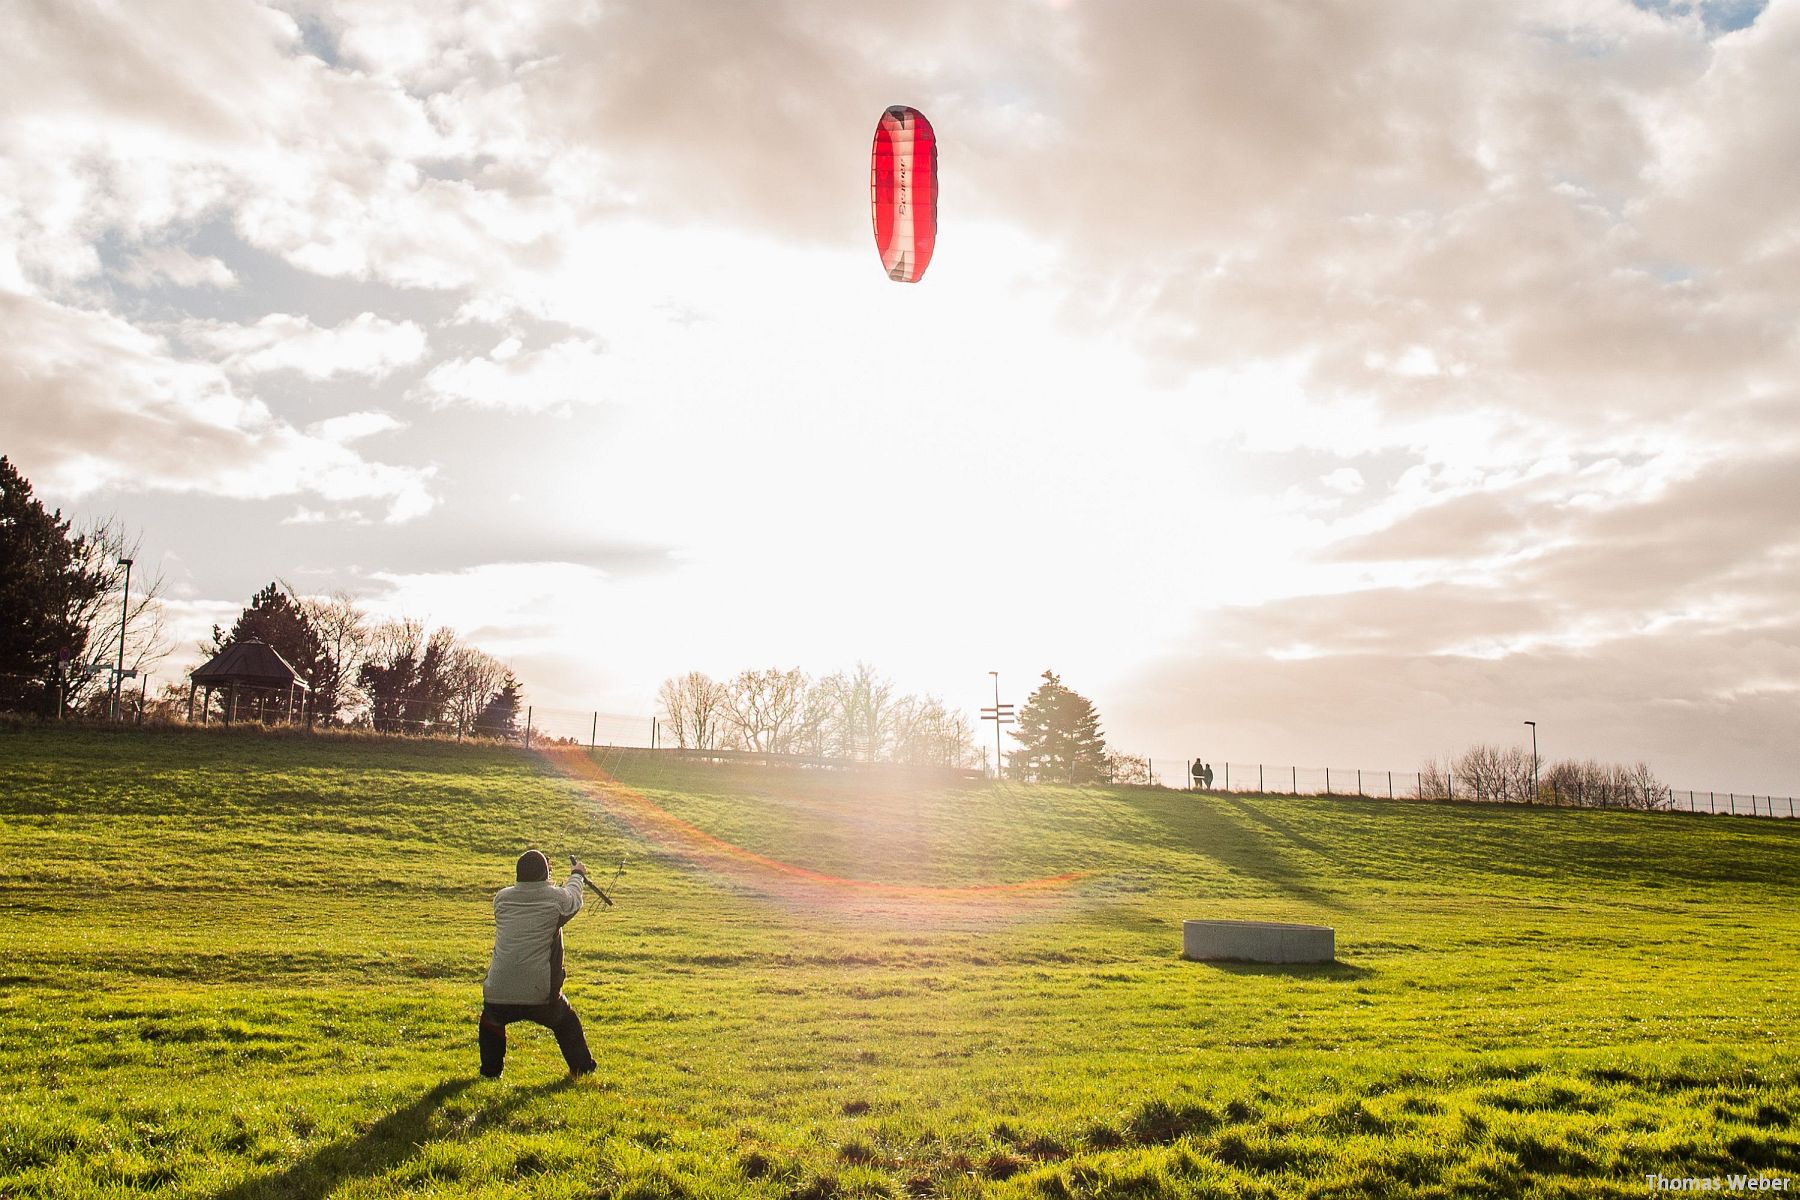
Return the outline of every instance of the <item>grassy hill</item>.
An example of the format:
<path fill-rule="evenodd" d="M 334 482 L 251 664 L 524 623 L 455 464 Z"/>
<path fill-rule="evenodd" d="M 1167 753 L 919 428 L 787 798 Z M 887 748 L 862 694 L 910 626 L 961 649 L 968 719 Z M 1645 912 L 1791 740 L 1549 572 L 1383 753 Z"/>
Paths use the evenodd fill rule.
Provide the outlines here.
<path fill-rule="evenodd" d="M 971 784 L 684 764 L 642 753 L 560 761 L 510 750 L 237 733 L 102 733 L 28 728 L 0 733 L 0 1196 L 357 1196 L 1643 1196 L 1646 1176 L 1800 1175 L 1799 824 L 1722 818 Z M 614 911 L 587 911 L 568 928 L 571 996 L 603 1066 L 599 1079 L 569 1084 L 548 1034 L 519 1026 L 503 1082 L 475 1079 L 474 1019 L 492 931 L 488 901 L 527 844 L 607 864 L 631 854 Z M 1339 963 L 1300 969 L 1181 961 L 1180 921 L 1202 916 L 1304 920 L 1336 926 Z"/>

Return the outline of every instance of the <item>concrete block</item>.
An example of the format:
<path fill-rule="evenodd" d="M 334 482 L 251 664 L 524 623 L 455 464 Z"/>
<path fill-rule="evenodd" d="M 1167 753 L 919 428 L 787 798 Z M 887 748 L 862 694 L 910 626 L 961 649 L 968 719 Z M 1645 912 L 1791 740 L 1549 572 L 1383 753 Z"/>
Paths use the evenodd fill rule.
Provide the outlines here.
<path fill-rule="evenodd" d="M 1183 958 L 1195 960 L 1231 960 L 1273 963 L 1327 963 L 1335 960 L 1335 936 L 1333 928 L 1313 925 L 1223 920 L 1185 920 L 1183 926 Z"/>

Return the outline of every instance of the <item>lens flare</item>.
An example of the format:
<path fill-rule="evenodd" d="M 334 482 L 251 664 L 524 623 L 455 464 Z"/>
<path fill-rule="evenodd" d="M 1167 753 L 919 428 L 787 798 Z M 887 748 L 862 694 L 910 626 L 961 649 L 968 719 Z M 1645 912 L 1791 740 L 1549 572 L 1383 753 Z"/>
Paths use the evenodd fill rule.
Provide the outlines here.
<path fill-rule="evenodd" d="M 589 754 L 578 750 L 544 750 L 544 758 L 564 775 L 581 783 L 606 802 L 608 812 L 626 824 L 638 836 L 687 863 L 765 893 L 827 906 L 862 898 L 944 904 L 1058 896 L 1088 873 L 1072 872 L 1013 882 L 958 886 L 896 884 L 843 877 L 773 858 L 727 841 L 663 809 L 640 792 L 619 781 Z"/>

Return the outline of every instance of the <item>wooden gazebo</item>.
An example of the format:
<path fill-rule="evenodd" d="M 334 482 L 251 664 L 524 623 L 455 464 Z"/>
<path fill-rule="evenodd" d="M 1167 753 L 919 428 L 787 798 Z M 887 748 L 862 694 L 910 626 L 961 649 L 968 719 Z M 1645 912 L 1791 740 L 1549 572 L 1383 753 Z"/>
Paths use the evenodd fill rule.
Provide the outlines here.
<path fill-rule="evenodd" d="M 282 720 L 292 723 L 296 718 L 296 700 L 299 707 L 299 720 L 310 720 L 309 704 L 310 686 L 272 647 L 259 639 L 245 639 L 228 645 L 211 660 L 191 673 L 188 719 L 192 722 L 195 692 L 203 689 L 205 694 L 201 711 L 203 725 L 208 720 L 212 693 L 217 689 L 226 693 L 225 722 L 228 726 L 238 714 L 240 695 L 247 693 L 256 700 L 259 718 L 266 715 L 267 701 L 279 698 L 283 703 Z"/>

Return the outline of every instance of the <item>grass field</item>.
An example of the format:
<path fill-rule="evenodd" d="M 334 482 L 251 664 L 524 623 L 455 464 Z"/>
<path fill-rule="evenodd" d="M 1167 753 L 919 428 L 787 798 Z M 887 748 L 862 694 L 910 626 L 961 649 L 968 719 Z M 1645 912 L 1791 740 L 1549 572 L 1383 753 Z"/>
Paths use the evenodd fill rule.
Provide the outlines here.
<path fill-rule="evenodd" d="M 674 763 L 642 753 L 563 763 L 513 750 L 234 733 L 102 733 L 24 727 L 0 732 L 0 1196 L 344 1196 L 1648 1196 L 1646 1177 L 1800 1176 L 1800 824 L 1783 821 L 1143 791 L 946 784 Z M 568 929 L 571 997 L 603 1066 L 599 1078 L 568 1084 L 549 1034 L 519 1026 L 502 1082 L 475 1079 L 474 1021 L 491 934 L 489 901 L 524 846 L 580 851 L 597 867 L 631 853 L 615 911 L 583 913 Z M 1339 963 L 1303 969 L 1181 961 L 1180 920 L 1199 916 L 1308 920 L 1337 927 Z M 956 890 L 1069 876 L 1016 890 Z"/>

